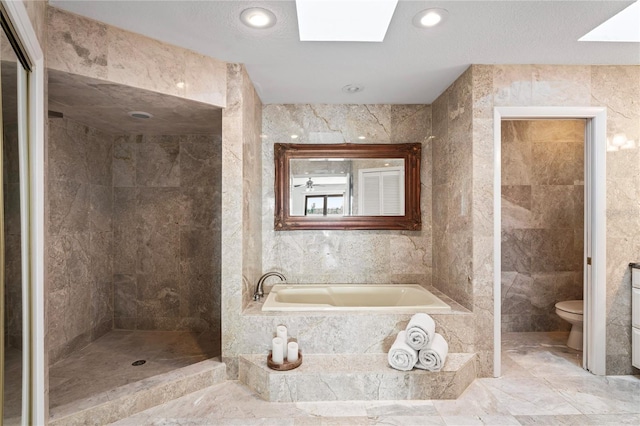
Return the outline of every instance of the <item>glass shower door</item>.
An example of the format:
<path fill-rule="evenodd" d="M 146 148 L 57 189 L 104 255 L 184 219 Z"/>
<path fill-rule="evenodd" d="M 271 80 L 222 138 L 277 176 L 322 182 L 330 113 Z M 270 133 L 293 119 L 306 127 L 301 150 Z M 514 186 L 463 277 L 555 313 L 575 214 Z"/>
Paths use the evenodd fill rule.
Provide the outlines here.
<path fill-rule="evenodd" d="M 29 359 L 28 343 L 29 339 L 29 330 L 26 318 L 29 286 L 28 273 L 28 252 L 23 251 L 29 246 L 25 242 L 28 237 L 27 188 L 25 180 L 28 154 L 26 146 L 26 85 L 27 73 L 16 55 L 14 38 L 8 36 L 5 31 L 9 28 L 3 14 L 0 36 L 0 199 L 0 301 L 0 403 L 0 424 L 7 425 L 28 424 L 28 406 L 27 395 L 29 379 L 28 363 Z"/>

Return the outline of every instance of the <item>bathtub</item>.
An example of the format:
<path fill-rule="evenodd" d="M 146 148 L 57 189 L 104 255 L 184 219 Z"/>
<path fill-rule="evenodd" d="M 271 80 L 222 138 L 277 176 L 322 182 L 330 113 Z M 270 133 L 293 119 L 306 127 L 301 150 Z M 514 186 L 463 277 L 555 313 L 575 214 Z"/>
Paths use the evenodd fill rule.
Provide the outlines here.
<path fill-rule="evenodd" d="M 378 311 L 405 310 L 432 313 L 451 312 L 450 306 L 420 285 L 412 284 L 302 284 L 294 285 L 288 284 L 279 284 L 273 286 L 262 307 L 262 311 L 351 311 L 355 310 Z"/>

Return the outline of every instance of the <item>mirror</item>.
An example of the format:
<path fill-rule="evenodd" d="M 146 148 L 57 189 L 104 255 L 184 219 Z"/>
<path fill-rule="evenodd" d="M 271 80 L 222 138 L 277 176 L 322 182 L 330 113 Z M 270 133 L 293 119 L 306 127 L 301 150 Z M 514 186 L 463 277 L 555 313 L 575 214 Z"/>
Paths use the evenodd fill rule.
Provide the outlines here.
<path fill-rule="evenodd" d="M 275 230 L 332 229 L 392 229 L 421 230 L 420 197 L 420 171 L 421 143 L 397 144 L 285 144 L 275 143 L 274 147 L 275 167 Z"/>

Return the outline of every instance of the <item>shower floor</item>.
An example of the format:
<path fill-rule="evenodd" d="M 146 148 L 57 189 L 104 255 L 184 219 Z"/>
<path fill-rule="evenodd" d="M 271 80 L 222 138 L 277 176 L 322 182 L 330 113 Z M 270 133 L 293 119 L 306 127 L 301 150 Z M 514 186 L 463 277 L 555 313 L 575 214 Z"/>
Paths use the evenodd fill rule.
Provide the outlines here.
<path fill-rule="evenodd" d="M 213 339 L 211 333 L 202 333 L 159 331 L 136 331 L 114 330 L 64 359 L 51 366 L 49 370 L 49 405 L 51 409 L 102 393 L 106 391 L 209 359 L 220 355 L 220 339 Z M 144 365 L 132 366 L 132 362 L 145 359 Z"/>

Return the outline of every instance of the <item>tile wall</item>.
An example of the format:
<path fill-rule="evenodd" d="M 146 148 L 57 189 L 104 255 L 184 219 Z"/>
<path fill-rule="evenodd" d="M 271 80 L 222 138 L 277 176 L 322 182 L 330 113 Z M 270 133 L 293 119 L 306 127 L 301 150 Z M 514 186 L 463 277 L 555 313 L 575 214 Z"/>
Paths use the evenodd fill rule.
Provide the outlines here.
<path fill-rule="evenodd" d="M 115 137 L 113 154 L 114 216 L 113 222 L 114 242 L 114 327 L 119 329 L 212 331 L 219 340 L 220 332 L 220 199 L 221 145 L 219 136 L 198 135 L 182 136 L 156 136 L 135 135 Z"/>
<path fill-rule="evenodd" d="M 72 351 L 81 348 L 113 328 L 113 236 L 112 227 L 113 205 L 112 170 L 113 136 L 65 119 L 49 119 L 48 186 L 48 255 L 47 270 L 49 289 L 49 308 L 48 329 L 49 362 L 54 363 Z"/>
<path fill-rule="evenodd" d="M 262 138 L 262 235 L 263 271 L 277 270 L 283 273 L 290 282 L 308 283 L 312 282 L 355 283 L 415 283 L 431 285 L 432 252 L 431 243 L 431 143 L 428 138 L 431 134 L 431 107 L 426 105 L 349 105 L 299 104 L 293 105 L 271 104 L 263 107 Z M 326 143 L 422 143 L 421 180 L 422 231 L 274 231 L 274 169 L 273 146 L 275 142 L 311 144 Z M 291 140 L 292 133 L 298 135 L 297 139 Z"/>
<path fill-rule="evenodd" d="M 502 121 L 502 125 L 502 286 L 502 331 L 547 331 L 570 330 L 570 324 L 556 316 L 554 306 L 556 302 L 567 300 L 581 300 L 583 295 L 584 187 L 584 144 L 585 120 L 549 120 L 526 121 Z"/>
<path fill-rule="evenodd" d="M 471 280 L 472 270 L 472 201 L 472 143 L 471 74 L 468 70 L 460 77 L 432 104 L 433 118 L 433 219 L 433 285 L 467 308 L 473 309 L 473 289 Z"/>
<path fill-rule="evenodd" d="M 474 188 L 478 185 L 480 197 L 473 196 L 474 210 L 474 292 L 484 293 L 483 297 L 490 298 L 491 290 L 493 240 L 490 228 L 493 217 L 491 202 L 493 195 L 491 185 L 493 169 L 493 106 L 589 106 L 606 107 L 607 111 L 607 196 L 606 212 L 607 218 L 607 296 L 606 319 L 607 374 L 629 374 L 634 372 L 631 362 L 631 305 L 629 262 L 636 261 L 640 252 L 640 160 L 640 66 L 481 65 L 472 65 L 473 82 Z M 485 303 L 484 315 L 487 320 L 482 326 L 489 334 L 492 321 L 491 306 Z M 623 148 L 613 146 L 613 138 L 620 135 L 632 142 Z M 476 241 L 480 243 L 476 255 Z M 476 262 L 476 257 L 484 261 Z"/>

